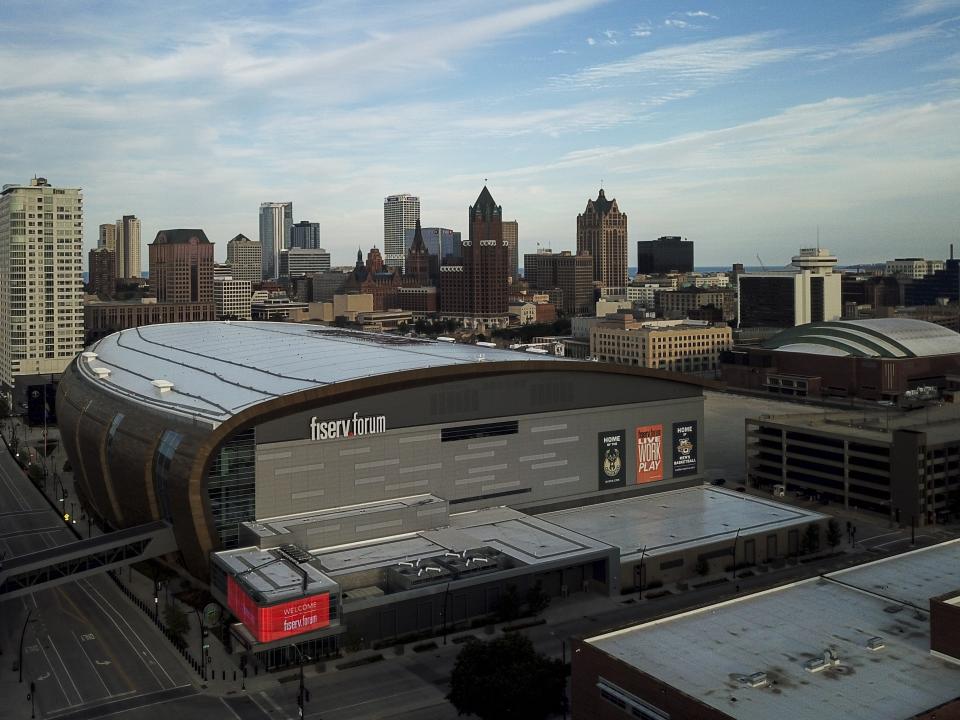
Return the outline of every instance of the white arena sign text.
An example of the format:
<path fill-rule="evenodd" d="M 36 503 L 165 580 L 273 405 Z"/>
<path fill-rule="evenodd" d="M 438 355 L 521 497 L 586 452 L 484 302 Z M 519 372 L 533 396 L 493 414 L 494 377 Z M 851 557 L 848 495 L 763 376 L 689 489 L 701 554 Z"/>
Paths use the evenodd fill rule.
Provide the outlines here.
<path fill-rule="evenodd" d="M 314 441 L 377 434 L 386 432 L 386 417 L 382 415 L 378 416 L 360 417 L 358 413 L 354 413 L 352 417 L 341 420 L 319 421 L 316 416 L 312 417 L 310 423 L 310 438 Z"/>

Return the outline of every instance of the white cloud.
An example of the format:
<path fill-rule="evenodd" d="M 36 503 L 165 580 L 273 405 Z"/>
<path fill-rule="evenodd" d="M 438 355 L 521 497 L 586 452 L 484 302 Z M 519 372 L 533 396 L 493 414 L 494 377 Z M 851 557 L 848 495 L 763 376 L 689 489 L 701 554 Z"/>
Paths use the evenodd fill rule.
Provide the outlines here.
<path fill-rule="evenodd" d="M 596 44 L 596 40 L 592 37 L 588 37 L 587 36 L 586 41 L 588 45 L 593 46 Z"/>
<path fill-rule="evenodd" d="M 754 256 L 757 247 L 786 249 L 787 255 L 802 243 L 818 222 L 834 232 L 828 235 L 830 249 L 848 261 L 872 261 L 903 250 L 904 237 L 925 239 L 918 252 L 941 257 L 955 222 L 955 199 L 948 189 L 960 186 L 960 140 L 955 133 L 955 119 L 960 111 L 960 98 L 956 89 L 935 100 L 922 99 L 923 93 L 839 98 L 794 107 L 762 119 L 715 130 L 685 133 L 659 141 L 623 146 L 604 146 L 574 151 L 549 164 L 520 167 L 499 175 L 499 180 L 521 188 L 528 182 L 553 183 L 555 193 L 585 177 L 601 176 L 626 213 L 643 218 L 644 235 L 681 234 L 709 241 L 705 254 L 699 256 L 702 264 L 717 264 Z M 497 196 L 506 207 L 511 198 Z M 571 204 L 572 198 L 564 197 L 559 204 Z M 537 213 L 536 205 L 524 210 Z"/>
<path fill-rule="evenodd" d="M 902 2 L 898 10 L 898 14 L 903 17 L 916 17 L 938 13 L 953 10 L 960 7 L 960 0 L 907 0 Z"/>
<path fill-rule="evenodd" d="M 43 63 L 38 63 L 26 48 L 9 44 L 0 53 L 0 67 L 6 68 L 0 79 L 1 89 L 73 86 L 122 89 L 140 85 L 176 82 L 207 83 L 216 88 L 253 88 L 300 82 L 321 85 L 324 93 L 356 99 L 360 89 L 373 90 L 415 78 L 411 71 L 449 71 L 451 57 L 483 44 L 500 39 L 542 23 L 595 6 L 604 0 L 550 0 L 536 4 L 516 7 L 485 15 L 451 18 L 447 23 L 400 26 L 387 32 L 368 33 L 360 39 L 337 46 L 296 43 L 262 46 L 251 41 L 253 23 L 202 26 L 190 34 L 202 40 L 158 45 L 165 49 L 158 51 L 152 43 L 146 51 L 121 47 L 116 51 L 104 44 L 67 50 L 45 49 Z"/>
<path fill-rule="evenodd" d="M 686 11 L 684 14 L 688 17 L 708 18 L 716 20 L 718 17 L 705 11 L 699 10 L 697 11 Z"/>
<path fill-rule="evenodd" d="M 772 33 L 755 33 L 681 45 L 671 46 L 638 54 L 620 61 L 589 67 L 571 75 L 562 76 L 553 80 L 554 87 L 602 87 L 626 81 L 640 82 L 657 85 L 668 83 L 699 87 L 714 83 L 732 75 L 760 66 L 783 61 L 798 56 L 802 50 L 786 47 L 771 47 Z"/>
<path fill-rule="evenodd" d="M 908 30 L 878 35 L 845 46 L 824 51 L 817 54 L 816 59 L 829 59 L 840 56 L 864 57 L 897 50 L 945 34 L 944 26 L 950 21 L 943 21 Z"/>
<path fill-rule="evenodd" d="M 673 28 L 684 29 L 690 27 L 690 23 L 680 19 L 673 18 L 669 18 L 664 21 L 664 26 Z"/>

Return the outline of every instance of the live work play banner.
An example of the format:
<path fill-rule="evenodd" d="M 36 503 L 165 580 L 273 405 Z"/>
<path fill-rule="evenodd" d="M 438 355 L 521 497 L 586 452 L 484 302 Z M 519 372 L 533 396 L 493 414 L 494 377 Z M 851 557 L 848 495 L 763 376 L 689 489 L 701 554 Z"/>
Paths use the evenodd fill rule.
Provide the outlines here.
<path fill-rule="evenodd" d="M 680 477 L 697 473 L 698 466 L 697 443 L 697 425 L 696 421 L 673 423 L 673 477 Z"/>
<path fill-rule="evenodd" d="M 602 432 L 598 434 L 598 450 L 599 460 L 598 489 L 603 490 L 625 486 L 626 471 L 625 462 L 625 431 L 621 430 Z"/>
<path fill-rule="evenodd" d="M 637 485 L 663 479 L 662 453 L 663 427 L 661 423 L 656 425 L 641 426 L 636 428 L 637 448 Z"/>

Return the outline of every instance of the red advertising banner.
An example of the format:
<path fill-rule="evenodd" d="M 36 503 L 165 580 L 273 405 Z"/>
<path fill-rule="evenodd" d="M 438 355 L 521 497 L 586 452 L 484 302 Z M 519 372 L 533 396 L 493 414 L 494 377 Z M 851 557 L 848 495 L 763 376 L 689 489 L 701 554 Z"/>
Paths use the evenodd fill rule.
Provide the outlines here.
<path fill-rule="evenodd" d="M 656 481 L 663 479 L 663 427 L 661 423 L 656 425 L 641 426 L 636 428 L 637 450 L 637 476 L 636 483 L 641 484 Z"/>
<path fill-rule="evenodd" d="M 228 576 L 228 608 L 247 628 L 259 642 L 265 643 L 329 626 L 329 593 L 323 593 L 271 606 L 259 606 L 242 588 L 232 576 Z"/>

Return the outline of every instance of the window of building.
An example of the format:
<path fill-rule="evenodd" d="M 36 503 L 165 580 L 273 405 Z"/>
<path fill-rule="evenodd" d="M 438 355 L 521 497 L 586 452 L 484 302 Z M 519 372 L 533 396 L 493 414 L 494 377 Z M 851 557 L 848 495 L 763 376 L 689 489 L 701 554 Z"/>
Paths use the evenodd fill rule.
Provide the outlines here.
<path fill-rule="evenodd" d="M 170 469 L 176 450 L 183 438 L 181 434 L 171 430 L 167 430 L 163 434 L 155 456 L 154 471 L 154 484 L 156 496 L 161 516 L 169 520 L 171 516 L 167 486 Z"/>

